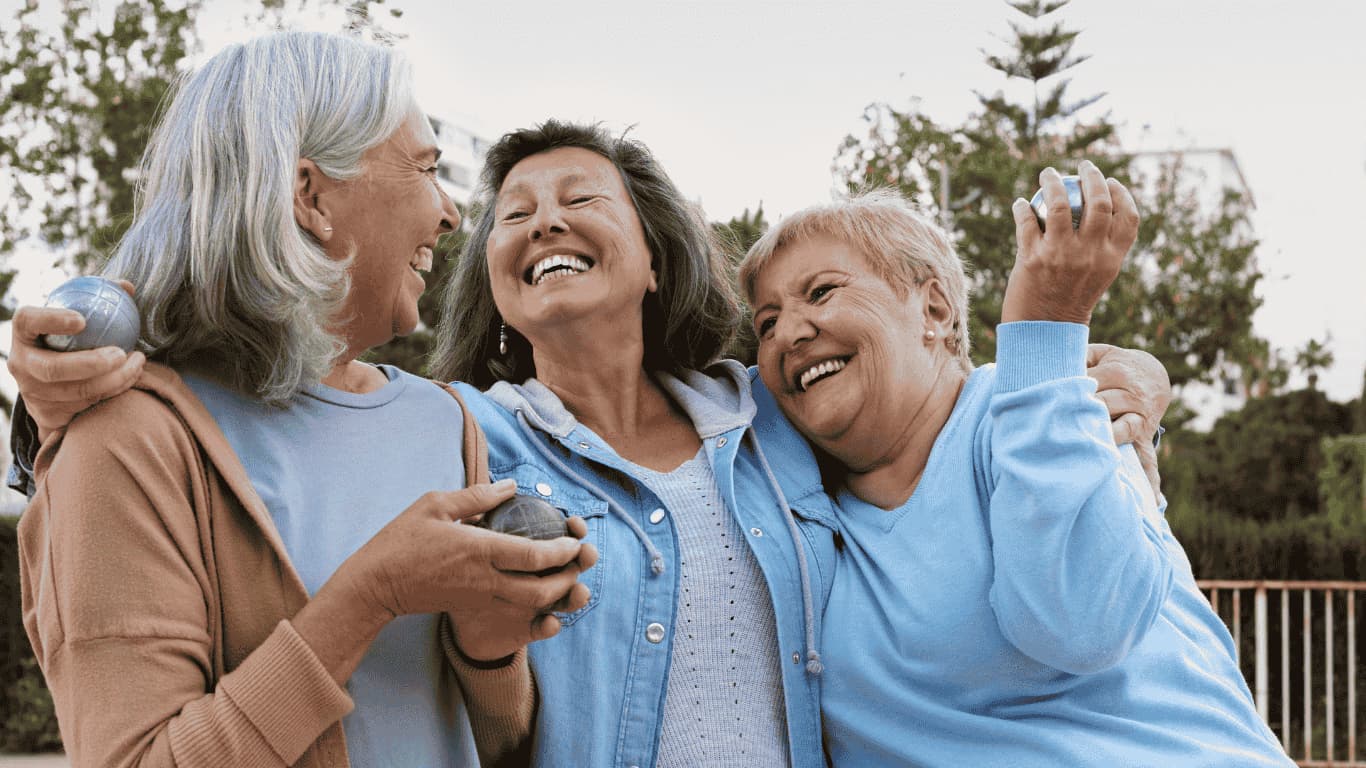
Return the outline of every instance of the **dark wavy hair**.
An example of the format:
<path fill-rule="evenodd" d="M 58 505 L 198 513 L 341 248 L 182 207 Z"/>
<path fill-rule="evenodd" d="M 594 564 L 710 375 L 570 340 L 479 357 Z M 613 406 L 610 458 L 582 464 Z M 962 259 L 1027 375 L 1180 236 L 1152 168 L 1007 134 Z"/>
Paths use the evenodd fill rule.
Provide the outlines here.
<path fill-rule="evenodd" d="M 587 149 L 611 161 L 619 172 L 639 218 L 658 278 L 658 291 L 646 294 L 642 308 L 646 370 L 702 369 L 728 351 L 743 315 L 729 263 L 697 208 L 687 201 L 642 142 L 612 135 L 602 126 L 550 120 L 537 126 L 508 133 L 489 149 L 481 175 L 477 218 L 472 233 L 444 289 L 430 373 L 440 380 L 462 380 L 484 389 L 501 380 L 520 382 L 536 375 L 530 343 L 508 327 L 508 354 L 499 355 L 500 317 L 493 298 L 487 266 L 487 241 L 493 228 L 496 197 L 506 177 L 520 161 L 543 152 L 570 147 Z"/>

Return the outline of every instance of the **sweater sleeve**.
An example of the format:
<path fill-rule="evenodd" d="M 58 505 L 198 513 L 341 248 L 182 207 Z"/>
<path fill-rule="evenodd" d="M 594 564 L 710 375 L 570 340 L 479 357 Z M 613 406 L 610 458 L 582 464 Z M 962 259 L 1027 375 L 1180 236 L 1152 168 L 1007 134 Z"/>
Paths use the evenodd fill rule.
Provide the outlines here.
<path fill-rule="evenodd" d="M 1106 407 L 1094 396 L 1095 382 L 1085 376 L 1086 326 L 1060 323 L 1020 322 L 999 327 L 997 369 L 990 410 L 989 438 L 990 525 L 995 571 L 989 596 L 1002 632 L 1020 651 L 1041 662 L 1072 674 L 1101 671 L 1121 661 L 1154 623 L 1172 587 L 1173 569 L 1163 538 L 1160 511 L 1135 456 L 1122 457 L 1114 442 Z"/>
<path fill-rule="evenodd" d="M 197 518 L 209 502 L 196 444 L 174 413 L 152 395 L 134 390 L 86 412 L 45 445 L 36 462 L 38 493 L 20 525 L 22 596 L 25 627 L 53 696 L 64 743 L 73 766 L 287 766 L 297 761 L 316 739 L 352 708 L 351 700 L 286 620 L 235 669 L 214 682 L 215 650 L 218 646 L 216 575 L 206 566 Z"/>
<path fill-rule="evenodd" d="M 439 623 L 440 640 L 446 659 L 455 672 L 463 693 L 481 765 L 492 767 L 529 765 L 532 733 L 537 697 L 526 648 L 519 649 L 507 664 L 491 668 L 479 668 L 468 663 L 455 642 L 449 615 L 443 614 Z"/>

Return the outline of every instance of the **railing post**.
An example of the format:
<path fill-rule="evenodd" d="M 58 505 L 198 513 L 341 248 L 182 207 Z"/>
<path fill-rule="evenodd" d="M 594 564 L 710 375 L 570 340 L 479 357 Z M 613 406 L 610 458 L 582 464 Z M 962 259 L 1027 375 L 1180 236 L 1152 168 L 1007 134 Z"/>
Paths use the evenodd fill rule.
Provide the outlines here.
<path fill-rule="evenodd" d="M 1235 659 L 1241 672 L 1241 616 L 1240 601 L 1241 589 L 1236 588 L 1232 590 L 1232 612 L 1233 634 L 1235 650 Z"/>
<path fill-rule="evenodd" d="M 1355 590 L 1348 590 L 1347 595 L 1347 637 L 1348 649 L 1347 653 L 1348 699 L 1348 758 L 1350 762 L 1356 762 L 1357 757 L 1356 742 L 1356 663 Z"/>
<path fill-rule="evenodd" d="M 1282 745 L 1288 755 L 1290 752 L 1290 705 L 1291 699 L 1290 660 L 1289 605 L 1290 589 L 1281 588 L 1281 690 L 1282 694 L 1281 723 Z"/>
<path fill-rule="evenodd" d="M 1269 721 L 1269 705 L 1267 629 L 1267 595 L 1265 586 L 1257 586 L 1254 599 L 1255 642 L 1255 697 L 1258 714 L 1265 723 Z"/>
<path fill-rule="evenodd" d="M 1304 761 L 1312 760 L 1312 645 L 1311 616 L 1312 607 L 1311 591 L 1306 588 L 1303 592 L 1303 617 L 1302 621 L 1303 643 L 1303 680 L 1304 686 L 1303 713 Z"/>
<path fill-rule="evenodd" d="M 1333 631 L 1333 589 L 1324 589 L 1325 638 L 1325 683 L 1326 693 L 1325 698 L 1326 720 L 1326 759 L 1331 762 L 1334 758 L 1334 729 L 1335 713 L 1334 680 L 1333 676 L 1334 666 Z"/>

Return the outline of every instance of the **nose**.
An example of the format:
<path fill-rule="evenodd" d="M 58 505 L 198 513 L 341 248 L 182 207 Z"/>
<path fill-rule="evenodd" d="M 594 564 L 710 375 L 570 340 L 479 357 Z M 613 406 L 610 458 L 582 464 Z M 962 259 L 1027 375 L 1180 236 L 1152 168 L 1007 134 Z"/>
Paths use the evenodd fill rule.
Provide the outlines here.
<path fill-rule="evenodd" d="M 807 314 L 800 309 L 786 311 L 779 315 L 773 328 L 773 341 L 777 350 L 783 352 L 793 349 L 800 344 L 813 339 L 820 333 Z"/>
<path fill-rule="evenodd" d="M 439 232 L 444 234 L 453 231 L 459 227 L 462 219 L 462 217 L 458 208 L 444 190 L 438 186 L 441 202 L 441 211 L 442 217 L 438 227 Z"/>
<path fill-rule="evenodd" d="M 568 231 L 568 226 L 563 216 L 563 208 L 555 204 L 542 204 L 537 207 L 530 224 L 529 234 L 530 240 L 537 241 L 551 234 L 562 234 Z"/>

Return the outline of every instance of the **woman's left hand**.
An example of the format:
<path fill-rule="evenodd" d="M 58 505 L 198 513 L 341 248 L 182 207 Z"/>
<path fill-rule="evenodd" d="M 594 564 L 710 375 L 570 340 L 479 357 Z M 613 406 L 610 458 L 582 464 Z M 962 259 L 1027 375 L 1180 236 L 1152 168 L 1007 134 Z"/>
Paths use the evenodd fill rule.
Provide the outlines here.
<path fill-rule="evenodd" d="M 554 612 L 570 613 L 585 606 L 591 597 L 590 589 L 580 582 L 576 584 L 554 604 L 533 609 L 507 602 L 491 601 L 481 605 L 448 611 L 457 647 L 468 658 L 480 661 L 490 661 L 511 655 L 529 643 L 553 637 L 560 629 L 560 622 Z M 597 550 L 590 544 L 584 544 L 578 558 L 563 567 L 577 574 L 593 567 L 597 560 Z M 581 540 L 587 535 L 587 526 L 581 517 L 571 517 L 568 521 L 570 535 Z"/>
<path fill-rule="evenodd" d="M 1116 445 L 1143 442 L 1151 443 L 1157 433 L 1159 424 L 1171 402 L 1172 390 L 1167 370 L 1154 356 L 1141 350 L 1121 348 L 1106 344 L 1092 344 L 1087 347 L 1087 375 L 1097 381 L 1097 395 L 1106 405 L 1111 416 Z"/>
<path fill-rule="evenodd" d="M 1060 174 L 1050 167 L 1039 175 L 1047 208 L 1046 231 L 1041 231 L 1033 209 L 1024 199 L 1017 199 L 1012 208 L 1017 231 L 1017 258 L 1008 283 L 1002 309 L 1002 322 L 1037 320 L 1089 324 L 1093 308 L 1119 272 L 1123 259 L 1137 238 L 1139 219 L 1138 209 L 1128 189 L 1114 179 L 1106 179 L 1092 162 L 1084 160 L 1078 168 L 1085 209 L 1079 228 L 1072 229 L 1071 211 Z"/>
<path fill-rule="evenodd" d="M 1087 375 L 1097 381 L 1097 395 L 1106 405 L 1110 415 L 1116 444 L 1121 445 L 1132 443 L 1155 494 L 1160 494 L 1160 479 L 1154 442 L 1160 422 L 1172 399 L 1170 380 L 1164 366 L 1153 355 L 1140 350 L 1121 348 L 1105 344 L 1090 344 L 1087 349 Z"/>

